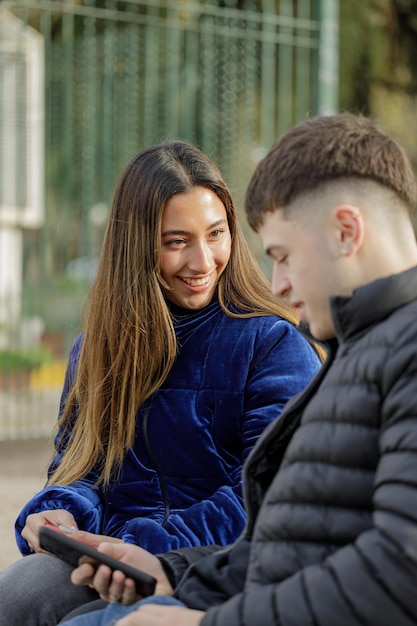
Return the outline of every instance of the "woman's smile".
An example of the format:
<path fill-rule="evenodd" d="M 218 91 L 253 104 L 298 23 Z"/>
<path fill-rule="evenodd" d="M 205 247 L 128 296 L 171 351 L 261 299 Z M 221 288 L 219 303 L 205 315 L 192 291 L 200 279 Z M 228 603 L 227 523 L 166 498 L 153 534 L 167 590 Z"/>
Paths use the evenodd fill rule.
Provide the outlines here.
<path fill-rule="evenodd" d="M 204 278 L 193 278 L 179 277 L 180 279 L 181 280 L 191 287 L 204 287 L 204 288 L 208 286 L 210 282 L 212 274 L 210 274 L 210 275 Z"/>

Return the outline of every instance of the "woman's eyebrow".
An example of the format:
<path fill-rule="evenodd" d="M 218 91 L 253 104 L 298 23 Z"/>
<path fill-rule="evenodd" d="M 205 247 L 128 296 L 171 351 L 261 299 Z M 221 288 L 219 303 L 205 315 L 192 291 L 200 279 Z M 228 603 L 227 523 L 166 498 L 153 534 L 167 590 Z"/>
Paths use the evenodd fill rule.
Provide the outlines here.
<path fill-rule="evenodd" d="M 182 230 L 169 230 L 162 233 L 162 237 L 166 236 L 179 235 L 184 235 L 189 234 L 188 231 Z"/>
<path fill-rule="evenodd" d="M 166 236 L 179 235 L 183 235 L 190 234 L 189 231 L 178 229 L 172 229 L 174 230 L 170 230 L 162 232 L 161 235 L 162 237 Z M 218 220 L 209 226 L 208 226 L 206 230 L 208 231 L 216 227 L 227 223 L 226 219 L 223 218 Z"/>

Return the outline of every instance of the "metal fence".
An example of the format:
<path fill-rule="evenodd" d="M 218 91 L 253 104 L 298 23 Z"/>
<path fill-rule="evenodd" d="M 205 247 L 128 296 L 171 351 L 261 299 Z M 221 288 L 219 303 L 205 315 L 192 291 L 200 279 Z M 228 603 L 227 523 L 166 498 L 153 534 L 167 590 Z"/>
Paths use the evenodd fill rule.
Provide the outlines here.
<path fill-rule="evenodd" d="M 245 186 L 256 162 L 279 135 L 308 114 L 333 108 L 337 91 L 337 0 L 164 0 L 3 0 L 0 9 L 0 162 L 0 439 L 48 434 L 55 419 L 68 346 L 78 330 L 83 303 L 94 268 L 114 185 L 122 169 L 137 151 L 164 138 L 183 138 L 196 144 L 219 165 L 240 207 Z M 31 363 L 28 375 L 7 365 L 18 353 Z M 256 251 L 259 242 L 248 231 L 247 235 Z"/>

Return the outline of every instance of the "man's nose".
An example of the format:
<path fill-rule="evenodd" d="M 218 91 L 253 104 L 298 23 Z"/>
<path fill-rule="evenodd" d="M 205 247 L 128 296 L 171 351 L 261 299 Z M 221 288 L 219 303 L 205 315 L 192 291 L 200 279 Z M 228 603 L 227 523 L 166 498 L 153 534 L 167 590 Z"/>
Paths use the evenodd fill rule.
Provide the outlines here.
<path fill-rule="evenodd" d="M 273 294 L 278 297 L 283 298 L 288 297 L 291 288 L 290 283 L 287 277 L 274 265 L 272 274 L 272 278 L 271 285 Z"/>

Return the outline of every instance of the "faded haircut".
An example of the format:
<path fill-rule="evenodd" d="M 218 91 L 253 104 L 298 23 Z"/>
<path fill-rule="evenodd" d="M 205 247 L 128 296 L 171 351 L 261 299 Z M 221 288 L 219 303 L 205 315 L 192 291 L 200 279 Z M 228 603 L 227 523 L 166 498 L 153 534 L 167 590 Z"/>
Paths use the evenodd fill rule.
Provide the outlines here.
<path fill-rule="evenodd" d="M 280 208 L 284 209 L 300 195 L 306 192 L 313 192 L 324 183 L 344 179 L 356 179 L 363 182 L 367 180 L 372 181 L 390 190 L 401 200 L 411 215 L 416 203 L 416 182 L 411 165 L 403 149 L 396 141 L 381 130 L 373 120 L 364 116 L 347 113 L 313 117 L 300 123 L 285 134 L 275 143 L 269 152 L 258 164 L 248 186 L 245 201 L 245 208 L 249 224 L 256 232 L 261 225 L 265 214 Z"/>

